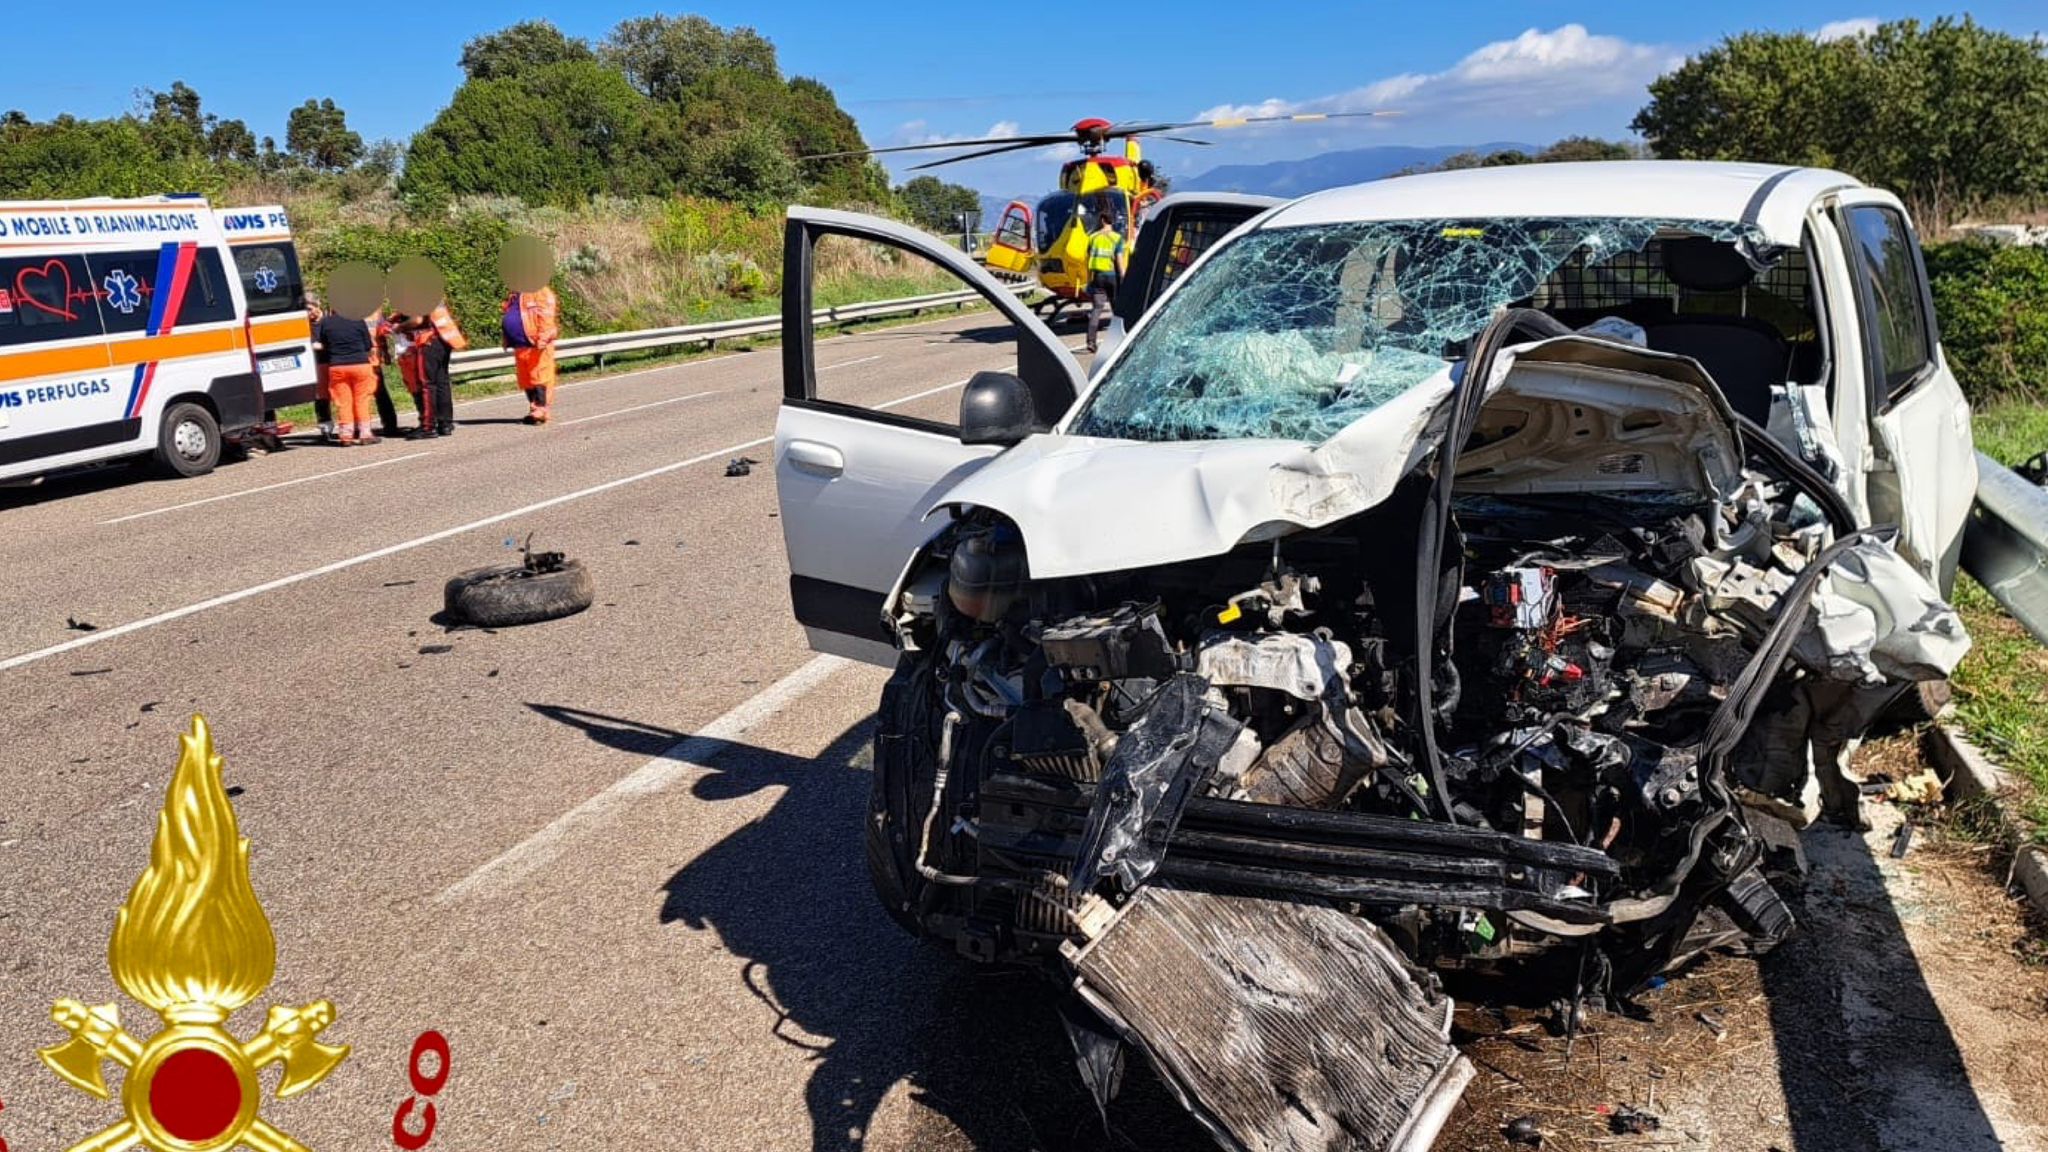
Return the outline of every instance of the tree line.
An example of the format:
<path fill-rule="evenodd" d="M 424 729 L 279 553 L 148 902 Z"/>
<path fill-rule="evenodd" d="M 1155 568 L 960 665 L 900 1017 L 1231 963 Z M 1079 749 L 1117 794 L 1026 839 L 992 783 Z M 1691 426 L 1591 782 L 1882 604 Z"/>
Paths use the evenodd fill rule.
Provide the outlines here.
<path fill-rule="evenodd" d="M 141 91 L 129 114 L 99 121 L 63 116 L 37 123 L 18 111 L 0 116 L 0 196 L 16 198 L 146 194 L 170 190 L 215 192 L 250 175 L 339 188 L 344 199 L 391 189 L 422 211 L 464 195 L 510 196 L 538 205 L 574 205 L 595 196 L 692 195 L 766 208 L 804 196 L 830 202 L 895 203 L 930 228 L 951 228 L 953 213 L 972 207 L 969 189 L 922 177 L 891 193 L 884 168 L 861 156 L 820 157 L 864 147 L 858 127 L 823 82 L 782 74 L 774 45 L 751 27 L 722 28 L 699 15 L 627 18 L 594 43 L 533 19 L 469 40 L 460 53 L 464 80 L 447 105 L 408 142 L 363 140 L 332 99 L 309 100 L 289 111 L 283 144 L 204 111 L 199 93 L 180 81 L 165 91 Z M 1539 150 L 1460 154 L 1441 168 L 1630 157 L 1748 160 L 1834 167 L 1898 193 L 1933 225 L 1975 208 L 2048 199 L 2048 47 L 2040 40 L 1993 31 L 1964 18 L 1890 21 L 1866 33 L 1823 40 L 1800 33 L 1751 32 L 1728 37 L 1653 81 L 1632 124 L 1642 144 L 1573 137 Z"/>

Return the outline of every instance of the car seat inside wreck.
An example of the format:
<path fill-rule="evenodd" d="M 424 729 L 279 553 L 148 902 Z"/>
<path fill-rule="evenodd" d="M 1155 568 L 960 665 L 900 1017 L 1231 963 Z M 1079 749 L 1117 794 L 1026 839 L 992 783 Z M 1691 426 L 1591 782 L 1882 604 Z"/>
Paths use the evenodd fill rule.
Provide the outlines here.
<path fill-rule="evenodd" d="M 1511 996 L 1580 1011 L 1625 1009 L 1644 983 L 1713 947 L 1765 952 L 1795 927 L 1770 873 L 1813 766 L 1828 818 L 1856 822 L 1857 792 L 1839 770 L 1855 740 L 1906 685 L 1944 676 L 1969 645 L 1953 610 L 1883 529 L 1861 529 L 1784 417 L 1786 394 L 1826 376 L 1797 251 L 1764 251 L 1738 229 L 1669 221 L 1430 222 L 1268 230 L 1225 244 L 1150 317 L 1046 448 L 1028 441 L 948 497 L 952 518 L 912 561 L 886 611 L 902 657 L 880 707 L 867 857 L 878 894 L 900 924 L 980 961 L 1034 965 L 1070 989 L 1099 1028 L 1073 1028 L 1083 1080 L 1106 1101 L 1126 1046 L 1138 1049 L 1224 1148 L 1428 1148 L 1471 1072 L 1448 1039 L 1452 997 Z M 1054 508 L 1004 496 L 1006 484 L 1076 450 L 1101 457 L 1176 450 L 1181 484 L 1156 499 L 1096 489 Z M 1162 558 L 1115 521 L 1200 515 L 1223 545 Z M 1706 329 L 1748 332 L 1694 356 L 1689 341 Z M 1742 378 L 1737 404 L 1708 366 Z"/>

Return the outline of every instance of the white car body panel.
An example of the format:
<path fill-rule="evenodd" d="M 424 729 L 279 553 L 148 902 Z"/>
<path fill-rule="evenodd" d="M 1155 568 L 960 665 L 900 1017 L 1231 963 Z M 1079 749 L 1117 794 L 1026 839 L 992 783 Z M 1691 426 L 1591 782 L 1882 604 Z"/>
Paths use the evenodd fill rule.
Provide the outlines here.
<path fill-rule="evenodd" d="M 1827 191 L 1861 186 L 1854 178 L 1839 172 L 1758 164 L 1652 161 L 1604 161 L 1518 166 L 1507 176 L 1502 169 L 1478 168 L 1391 178 L 1314 194 L 1285 206 L 1260 221 L 1261 228 L 1383 220 L 1578 217 L 1653 218 L 1745 222 L 1755 225 L 1771 243 L 1798 246 L 1808 207 Z"/>
<path fill-rule="evenodd" d="M 1246 542 L 1325 526 L 1381 504 L 1440 440 L 1454 377 L 1447 369 L 1351 424 L 1320 446 L 1284 440 L 1137 442 L 1058 434 L 1031 437 L 947 491 L 932 507 L 979 507 L 1000 512 L 1021 529 L 1030 576 L 1041 579 L 1123 570 L 1220 554 Z M 1680 378 L 1539 360 L 1545 353 L 1579 337 L 1525 345 L 1504 354 L 1489 385 L 1488 410 L 1522 430 L 1464 454 L 1460 490 L 1474 492 L 1692 491 L 1726 497 L 1740 483 L 1740 454 L 1719 398 Z M 1698 371 L 1681 358 L 1628 347 L 1618 354 L 1682 377 Z"/>

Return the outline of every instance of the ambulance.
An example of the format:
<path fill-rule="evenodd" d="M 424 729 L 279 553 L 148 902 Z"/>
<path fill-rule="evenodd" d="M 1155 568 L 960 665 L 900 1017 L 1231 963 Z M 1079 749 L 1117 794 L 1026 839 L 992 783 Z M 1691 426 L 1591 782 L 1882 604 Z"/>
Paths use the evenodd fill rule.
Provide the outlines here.
<path fill-rule="evenodd" d="M 217 209 L 216 217 L 233 257 L 233 268 L 241 280 L 249 342 L 263 384 L 266 408 L 271 411 L 315 399 L 317 375 L 311 351 L 311 333 L 301 268 L 285 208 L 275 205 Z"/>
<path fill-rule="evenodd" d="M 167 197 L 0 203 L 0 481 L 21 480 L 80 465 L 151 455 L 170 474 L 192 477 L 212 470 L 225 438 L 261 425 L 268 401 L 251 351 L 247 304 L 233 254 L 211 206 L 199 197 Z"/>

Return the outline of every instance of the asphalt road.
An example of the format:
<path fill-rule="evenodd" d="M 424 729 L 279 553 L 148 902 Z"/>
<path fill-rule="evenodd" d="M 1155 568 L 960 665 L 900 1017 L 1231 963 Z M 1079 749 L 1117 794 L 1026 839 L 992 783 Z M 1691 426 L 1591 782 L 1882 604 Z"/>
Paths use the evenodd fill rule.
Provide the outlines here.
<path fill-rule="evenodd" d="M 119 470 L 0 495 L 0 681 L 7 693 L 0 777 L 0 1134 L 16 1149 L 62 1148 L 116 1120 L 116 1109 L 56 1082 L 34 1051 L 63 1037 L 46 1017 L 51 999 L 118 1000 L 104 950 L 115 912 L 143 866 L 182 727 L 199 711 L 214 725 L 279 951 L 276 981 L 237 1029 L 253 1033 L 263 1005 L 333 999 L 341 1016 L 329 1035 L 355 1051 L 330 1081 L 263 1114 L 313 1148 L 384 1147 L 415 1036 L 439 1028 L 454 1046 L 435 1148 L 848 1147 L 866 1128 L 907 1127 L 919 1071 L 952 1051 L 946 1006 L 977 1000 L 958 965 L 900 935 L 873 904 L 857 850 L 867 723 L 883 674 L 810 653 L 790 617 L 772 469 L 726 478 L 729 457 L 766 458 L 781 386 L 777 353 L 740 353 L 564 388 L 553 428 L 522 427 L 516 396 L 466 404 L 454 439 L 345 449 L 305 446 L 182 482 L 141 482 Z M 948 411 L 968 374 L 1006 362 L 970 317 L 831 340 L 820 347 L 822 377 L 838 396 Z M 528 535 L 591 566 L 599 603 L 584 615 L 522 630 L 448 632 L 433 622 L 449 574 L 514 558 L 505 542 Z M 127 1003 L 128 1024 L 145 1036 L 156 1023 Z"/>
<path fill-rule="evenodd" d="M 0 498 L 0 1081 L 0 1136 L 17 1152 L 63 1149 L 116 1121 L 118 1109 L 60 1084 L 34 1054 L 63 1037 L 46 1016 L 53 998 L 121 1002 L 105 959 L 114 913 L 144 865 L 181 731 L 196 711 L 214 724 L 279 951 L 276 981 L 233 1025 L 251 1036 L 265 1006 L 332 999 L 341 1016 L 325 1037 L 354 1049 L 333 1077 L 304 1096 L 264 1104 L 265 1118 L 314 1149 L 388 1148 L 414 1037 L 434 1028 L 454 1051 L 432 1149 L 1162 1149 L 1206 1146 L 1154 1083 L 1136 1074 L 1107 1136 L 1070 1069 L 1064 1036 L 1033 981 L 973 970 L 895 930 L 870 896 L 858 842 L 877 669 L 812 655 L 789 616 L 772 470 L 728 479 L 727 458 L 766 459 L 780 390 L 778 354 L 757 350 L 569 386 L 551 429 L 521 427 L 516 396 L 464 405 L 455 439 L 342 450 L 307 446 L 176 483 L 103 472 Z M 1004 361 L 971 317 L 830 340 L 818 357 L 836 395 L 945 413 L 968 374 Z M 586 614 L 529 629 L 448 631 L 433 621 L 448 575 L 514 557 L 506 543 L 528 535 L 591 566 L 599 602 Z M 138 1005 L 123 1003 L 124 1021 L 145 1036 L 157 1026 Z"/>

